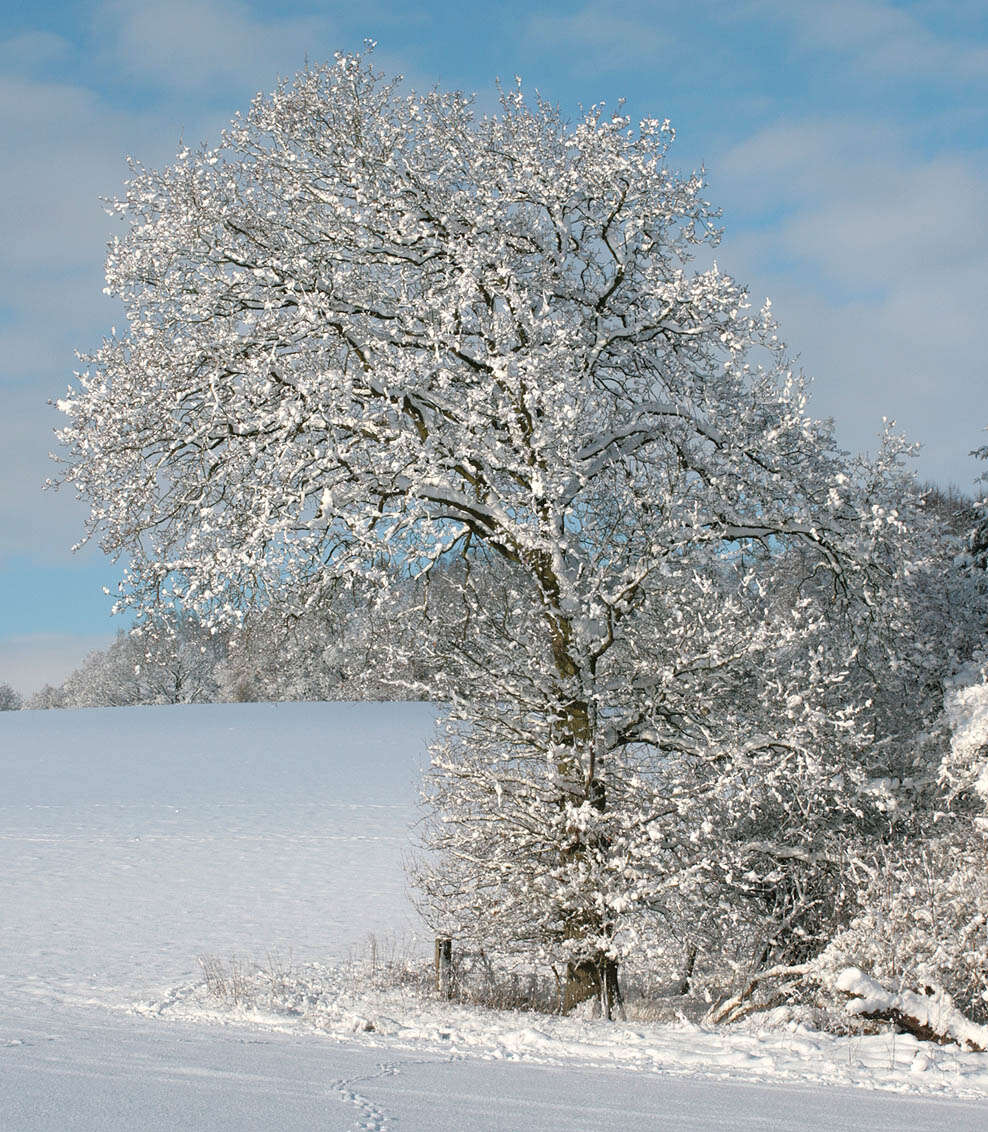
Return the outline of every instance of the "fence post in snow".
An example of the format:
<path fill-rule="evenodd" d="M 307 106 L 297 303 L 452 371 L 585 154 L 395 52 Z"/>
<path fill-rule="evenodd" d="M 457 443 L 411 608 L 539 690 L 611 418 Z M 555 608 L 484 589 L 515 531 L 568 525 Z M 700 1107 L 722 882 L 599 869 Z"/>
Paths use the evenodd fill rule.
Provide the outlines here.
<path fill-rule="evenodd" d="M 452 996 L 452 981 L 451 977 L 452 957 L 452 942 L 451 938 L 437 937 L 435 941 L 435 966 L 436 988 L 441 997 L 449 1000 Z"/>

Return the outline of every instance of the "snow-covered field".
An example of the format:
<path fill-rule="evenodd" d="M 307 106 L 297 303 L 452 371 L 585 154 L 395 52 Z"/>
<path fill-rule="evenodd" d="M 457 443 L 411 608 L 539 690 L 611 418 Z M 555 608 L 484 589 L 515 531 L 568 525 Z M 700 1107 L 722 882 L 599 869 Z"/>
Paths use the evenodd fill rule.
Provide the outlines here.
<path fill-rule="evenodd" d="M 0 1003 L 11 993 L 126 1000 L 132 993 L 193 976 L 199 954 L 264 956 L 268 951 L 293 952 L 299 959 L 336 957 L 363 948 L 367 933 L 408 932 L 411 924 L 401 865 L 414 812 L 416 768 L 433 727 L 434 709 L 424 705 L 211 705 L 186 707 L 7 713 L 0 719 L 3 754 L 0 846 L 3 892 L 0 934 Z"/>
<path fill-rule="evenodd" d="M 436 713 L 429 705 L 281 704 L 0 713 L 0 1128 L 5 1132 L 75 1129 L 451 1129 L 854 1128 L 984 1128 L 988 1098 L 988 1057 L 886 1036 L 838 1040 L 803 1030 L 738 1032 L 493 1014 L 423 1002 L 406 990 L 359 988 L 352 961 L 366 955 L 371 933 L 383 952 L 395 938 L 407 953 L 428 943 L 405 893 L 401 862 L 411 843 L 416 777 Z M 199 956 L 266 958 L 303 996 L 295 1012 L 218 1004 L 202 996 Z"/>

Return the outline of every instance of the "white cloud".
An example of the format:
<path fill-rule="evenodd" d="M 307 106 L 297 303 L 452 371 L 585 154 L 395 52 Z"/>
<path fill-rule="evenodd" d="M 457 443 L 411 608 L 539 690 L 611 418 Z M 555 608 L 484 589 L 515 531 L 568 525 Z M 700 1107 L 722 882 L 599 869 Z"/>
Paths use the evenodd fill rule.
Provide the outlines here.
<path fill-rule="evenodd" d="M 967 453 L 985 440 L 983 430 L 988 423 L 987 383 L 980 360 L 970 346 L 970 335 L 978 330 L 978 314 L 960 309 L 942 324 L 931 323 L 928 293 L 918 288 L 901 288 L 887 298 L 871 302 L 844 303 L 789 280 L 749 270 L 747 279 L 772 295 L 774 311 L 781 321 L 783 336 L 799 354 L 799 362 L 813 379 L 810 410 L 817 416 L 833 416 L 841 443 L 854 450 L 874 450 L 883 417 L 893 418 L 910 439 L 923 444 L 917 467 L 920 478 L 955 484 L 971 492 L 973 478 L 985 469 Z"/>
<path fill-rule="evenodd" d="M 78 262 L 82 256 L 99 255 L 105 223 L 98 198 L 120 180 L 124 169 L 120 148 L 122 136 L 128 134 L 126 116 L 106 108 L 88 91 L 67 85 L 4 77 L 0 82 L 0 130 L 5 158 L 0 165 L 0 190 L 5 204 L 0 216 L 0 238 L 3 242 L 5 264 L 18 273 L 4 272 L 3 287 L 8 290 L 20 280 L 22 271 L 34 275 L 41 269 L 57 266 L 61 270 Z"/>
<path fill-rule="evenodd" d="M 56 445 L 51 429 L 60 422 L 46 401 L 63 393 L 78 365 L 75 349 L 89 350 L 122 314 L 118 304 L 102 295 L 104 248 L 117 223 L 106 215 L 100 198 L 119 192 L 127 173 L 124 157 L 129 151 L 152 166 L 169 160 L 179 145 L 181 125 L 173 120 L 174 109 L 164 104 L 141 109 L 121 108 L 79 85 L 10 74 L 0 77 L 0 191 L 0 244 L 3 248 L 4 270 L 0 275 L 0 391 L 5 409 L 0 419 L 0 555 L 27 555 L 46 561 L 66 559 L 69 548 L 82 534 L 83 508 L 67 493 L 42 493 L 42 483 L 56 471 L 47 454 Z M 199 107 L 186 132 L 192 138 L 216 131 Z M 0 53 L 18 46 L 0 45 Z"/>
<path fill-rule="evenodd" d="M 799 44 L 808 51 L 830 50 L 853 58 L 858 69 L 873 75 L 900 75 L 912 80 L 918 77 L 933 78 L 953 83 L 984 83 L 988 77 L 988 50 L 983 45 L 960 36 L 952 37 L 937 33 L 921 19 L 922 7 L 890 3 L 886 0 L 789 0 L 749 0 L 747 11 L 768 15 L 792 28 Z"/>
<path fill-rule="evenodd" d="M 988 283 L 988 185 L 975 155 L 919 158 L 898 129 L 879 123 L 818 121 L 776 126 L 756 134 L 715 163 L 715 183 L 740 210 L 763 218 L 761 225 L 728 232 L 721 262 L 748 280 L 757 294 L 771 294 L 787 340 L 797 349 L 808 372 L 817 376 L 814 411 L 836 417 L 846 444 L 867 448 L 884 415 L 895 417 L 910 436 L 925 445 L 920 465 L 923 476 L 954 481 L 967 490 L 977 469 L 966 453 L 980 442 L 980 431 L 988 422 L 988 382 L 979 345 Z"/>
<path fill-rule="evenodd" d="M 0 465 L 0 561 L 7 555 L 27 555 L 39 561 L 69 561 L 72 544 L 82 537 L 86 511 L 70 491 L 51 492 L 43 489 L 44 481 L 57 473 L 57 466 L 48 456 L 57 445 L 52 429 L 64 422 L 46 403 L 46 393 L 31 386 L 2 389 L 4 410 L 0 427 L 0 447 L 4 453 Z"/>
<path fill-rule="evenodd" d="M 89 350 L 122 314 L 118 305 L 101 294 L 105 245 L 118 223 L 106 215 L 100 198 L 118 193 L 127 174 L 125 155 L 133 154 L 151 167 L 171 161 L 183 134 L 191 143 L 214 136 L 259 86 L 271 86 L 277 67 L 298 70 L 307 50 L 320 57 L 332 53 L 324 38 L 326 20 L 259 22 L 237 1 L 163 3 L 110 0 L 99 9 L 106 55 L 98 65 L 136 77 L 150 75 L 161 87 L 152 99 L 121 104 L 82 85 L 39 77 L 49 63 L 82 63 L 81 50 L 56 36 L 35 31 L 0 43 L 0 88 L 0 241 L 5 269 L 0 275 L 0 392 L 5 406 L 0 421 L 0 555 L 19 554 L 50 560 L 63 558 L 82 532 L 82 508 L 66 494 L 42 494 L 41 484 L 55 469 L 47 457 L 57 416 L 47 406 L 48 399 L 62 394 L 77 365 L 74 349 Z M 201 94 L 216 92 L 227 83 L 222 110 L 204 103 Z"/>
<path fill-rule="evenodd" d="M 0 43 L 0 67 L 6 73 L 25 71 L 60 63 L 67 59 L 72 53 L 71 44 L 62 37 L 45 31 L 28 31 Z"/>
<path fill-rule="evenodd" d="M 5 410 L 0 418 L 0 554 L 30 555 L 44 560 L 63 559 L 82 532 L 82 510 L 68 494 L 43 494 L 42 483 L 55 470 L 48 458 L 56 418 L 46 401 L 63 393 L 77 363 L 73 349 L 95 346 L 93 327 L 108 328 L 119 308 L 101 294 L 105 243 L 113 227 L 98 197 L 115 192 L 126 174 L 123 153 L 152 136 L 152 161 L 177 146 L 177 131 L 167 130 L 153 113 L 117 109 L 82 87 L 8 75 L 0 79 L 0 197 L 0 244 L 3 248 L 4 270 L 0 275 L 0 392 Z"/>
<path fill-rule="evenodd" d="M 106 0 L 97 9 L 97 25 L 108 47 L 108 57 L 121 72 L 141 83 L 150 81 L 165 90 L 204 94 L 248 82 L 252 93 L 259 84 L 270 86 L 279 70 L 291 75 L 302 67 L 306 54 L 319 59 L 330 55 L 340 46 L 333 41 L 334 25 L 323 16 L 262 21 L 255 17 L 246 5 L 235 0 Z"/>
<path fill-rule="evenodd" d="M 827 272 L 853 286 L 863 283 L 895 289 L 906 277 L 921 278 L 952 273 L 984 263 L 988 245 L 988 187 L 975 170 L 958 159 L 940 159 L 904 168 L 877 165 L 859 172 L 859 191 L 841 193 L 838 187 L 826 200 L 813 203 L 784 227 L 784 240 L 821 265 Z"/>
<path fill-rule="evenodd" d="M 109 325 L 117 309 L 101 295 L 104 247 L 116 224 L 105 213 L 101 199 L 119 192 L 127 173 L 125 155 L 130 151 L 152 164 L 165 160 L 179 147 L 179 130 L 162 112 L 126 110 L 114 107 L 83 87 L 22 77 L 0 77 L 0 146 L 5 158 L 0 164 L 0 237 L 5 269 L 0 275 L 0 345 L 0 381 L 42 380 L 38 391 L 50 395 L 49 381 L 55 372 L 68 379 L 74 346 L 88 346 L 93 325 Z"/>
<path fill-rule="evenodd" d="M 769 237 L 787 256 L 807 259 L 847 288 L 898 286 L 904 276 L 918 277 L 979 266 L 988 261 L 988 183 L 977 157 L 956 155 L 922 158 L 909 149 L 897 128 L 877 122 L 859 122 L 852 127 L 843 122 L 819 121 L 769 127 L 734 148 L 716 165 L 727 185 L 728 199 L 750 210 L 777 208 L 789 214 Z"/>

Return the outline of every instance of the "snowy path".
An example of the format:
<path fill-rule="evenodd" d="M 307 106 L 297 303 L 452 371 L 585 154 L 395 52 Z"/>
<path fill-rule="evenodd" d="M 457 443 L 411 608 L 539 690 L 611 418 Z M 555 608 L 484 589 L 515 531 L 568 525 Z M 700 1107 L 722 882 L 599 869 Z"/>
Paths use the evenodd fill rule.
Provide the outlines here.
<path fill-rule="evenodd" d="M 331 1036 L 252 1025 L 195 1024 L 126 1012 L 140 1000 L 158 1000 L 198 977 L 197 956 L 292 954 L 297 962 L 333 960 L 364 951 L 367 933 L 409 935 L 416 927 L 400 873 L 414 815 L 415 774 L 433 725 L 434 709 L 424 705 L 222 705 L 199 708 L 30 713 L 0 715 L 0 1131 L 13 1132 L 88 1130 L 405 1130 L 409 1132 L 640 1129 L 982 1129 L 987 1103 L 775 1081 L 776 1069 L 726 1037 L 670 1032 L 641 1038 L 671 1072 L 603 1065 L 616 1051 L 568 1036 L 567 1020 L 547 1021 L 538 1034 L 523 1022 L 521 1038 L 468 1015 L 454 1021 L 460 1048 L 417 1037 Z M 804 1055 L 783 1051 L 782 1070 Z M 745 1082 L 745 1061 L 763 1076 Z"/>

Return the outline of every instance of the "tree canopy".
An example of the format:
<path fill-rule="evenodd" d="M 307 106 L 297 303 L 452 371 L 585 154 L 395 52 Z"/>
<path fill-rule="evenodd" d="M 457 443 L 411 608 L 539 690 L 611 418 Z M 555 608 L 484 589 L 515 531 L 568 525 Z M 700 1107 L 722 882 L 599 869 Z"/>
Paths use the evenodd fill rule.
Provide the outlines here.
<path fill-rule="evenodd" d="M 830 648 L 824 627 L 840 616 L 865 621 L 875 593 L 896 574 L 900 443 L 891 437 L 876 464 L 851 459 L 837 448 L 830 423 L 812 420 L 767 306 L 754 310 L 742 285 L 697 255 L 719 235 L 701 174 L 679 175 L 668 166 L 671 125 L 594 107 L 574 122 L 518 85 L 502 91 L 499 112 L 481 116 L 461 92 L 407 93 L 359 56 L 338 56 L 257 99 L 213 147 L 181 151 L 172 167 L 153 172 L 138 165 L 115 209 L 128 228 L 108 251 L 107 288 L 127 304 L 127 332 L 106 338 L 63 401 L 69 481 L 92 502 L 90 525 L 108 551 L 130 556 L 123 601 L 145 610 L 171 598 L 214 618 L 278 601 L 301 610 L 341 577 L 384 583 L 395 573 L 423 574 L 458 557 L 456 615 L 477 630 L 454 645 L 464 680 L 457 710 L 466 724 L 436 756 L 445 783 L 434 796 L 448 820 L 434 845 L 447 861 L 428 898 L 454 903 L 462 931 L 507 906 L 508 934 L 565 963 L 574 1000 L 612 985 L 624 914 L 655 908 L 667 879 L 718 824 L 718 806 L 750 814 L 750 841 L 769 860 L 753 899 L 765 901 L 781 862 L 819 865 L 827 854 L 804 844 L 811 820 L 789 845 L 765 835 L 789 808 L 851 810 L 855 772 L 832 752 L 860 747 L 856 704 L 840 701 L 853 644 Z M 478 587 L 470 564 L 485 564 L 498 589 Z M 501 883 L 484 897 L 483 873 Z M 501 820 L 501 843 L 486 837 Z"/>

